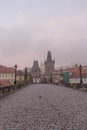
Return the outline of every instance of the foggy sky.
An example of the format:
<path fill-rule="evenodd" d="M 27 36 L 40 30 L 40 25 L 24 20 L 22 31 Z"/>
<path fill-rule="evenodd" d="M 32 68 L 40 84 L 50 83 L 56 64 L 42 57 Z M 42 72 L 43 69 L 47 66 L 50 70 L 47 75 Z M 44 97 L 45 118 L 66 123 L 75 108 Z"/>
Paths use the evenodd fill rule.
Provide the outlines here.
<path fill-rule="evenodd" d="M 14 64 L 18 64 L 19 67 L 22 68 L 26 66 L 32 66 L 33 62 L 33 60 L 38 60 L 40 64 L 42 60 L 43 63 L 46 58 L 47 52 L 47 51 L 51 50 L 53 58 L 55 58 L 56 62 L 56 66 L 70 65 L 73 64 L 87 64 L 87 11 L 87 0 L 14 0 L 16 1 L 10 0 L 4 0 L 2 1 L 0 0 L 0 61 L 0 65 L 1 64 L 9 66 L 14 66 Z"/>

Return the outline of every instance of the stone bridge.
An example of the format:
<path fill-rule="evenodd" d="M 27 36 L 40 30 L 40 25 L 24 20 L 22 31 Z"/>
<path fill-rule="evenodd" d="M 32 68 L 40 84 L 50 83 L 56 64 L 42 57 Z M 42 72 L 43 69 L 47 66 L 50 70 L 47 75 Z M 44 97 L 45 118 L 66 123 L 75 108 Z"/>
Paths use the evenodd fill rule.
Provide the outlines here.
<path fill-rule="evenodd" d="M 65 87 L 48 84 L 37 84 L 35 85 L 31 85 L 21 89 L 20 90 L 13 93 L 0 99 L 0 130 L 87 130 L 87 92 L 84 92 L 68 88 Z"/>

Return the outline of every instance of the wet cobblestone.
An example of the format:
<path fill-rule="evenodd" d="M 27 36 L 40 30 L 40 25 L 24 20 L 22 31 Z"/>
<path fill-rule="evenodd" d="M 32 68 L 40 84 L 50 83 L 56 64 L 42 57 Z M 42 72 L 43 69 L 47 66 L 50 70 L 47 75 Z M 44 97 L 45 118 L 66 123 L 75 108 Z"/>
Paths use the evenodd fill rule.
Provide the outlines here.
<path fill-rule="evenodd" d="M 87 92 L 83 92 L 71 89 L 64 87 L 54 85 L 42 84 L 43 85 L 38 84 L 36 85 L 32 85 L 22 89 L 8 96 L 1 99 L 0 100 L 0 130 L 87 130 Z"/>

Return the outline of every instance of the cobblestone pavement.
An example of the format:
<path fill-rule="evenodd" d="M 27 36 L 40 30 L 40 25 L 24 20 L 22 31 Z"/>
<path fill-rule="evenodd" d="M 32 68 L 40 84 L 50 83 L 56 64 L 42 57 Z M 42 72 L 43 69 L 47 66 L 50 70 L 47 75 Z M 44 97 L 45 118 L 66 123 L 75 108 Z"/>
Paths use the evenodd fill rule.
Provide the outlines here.
<path fill-rule="evenodd" d="M 87 130 L 87 92 L 83 92 L 68 88 L 54 85 L 47 85 L 43 84 L 41 85 L 36 84 L 38 85 L 32 85 L 22 89 L 8 96 L 1 99 L 0 100 L 0 130 Z"/>

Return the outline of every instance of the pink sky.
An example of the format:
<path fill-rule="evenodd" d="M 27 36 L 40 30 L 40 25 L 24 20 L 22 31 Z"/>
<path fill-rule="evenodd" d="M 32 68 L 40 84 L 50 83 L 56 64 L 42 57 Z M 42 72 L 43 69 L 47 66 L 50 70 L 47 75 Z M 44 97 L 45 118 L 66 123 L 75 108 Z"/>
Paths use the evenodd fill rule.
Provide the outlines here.
<path fill-rule="evenodd" d="M 39 60 L 39 63 L 44 62 L 45 58 L 46 60 L 47 51 L 51 50 L 52 51 L 53 59 L 55 56 L 56 62 L 56 66 L 60 66 L 74 64 L 87 64 L 86 56 L 87 54 L 87 23 L 87 7 L 86 9 L 87 1 L 85 0 L 65 0 L 61 0 L 61 3 L 57 0 L 51 1 L 53 0 L 42 0 L 42 2 L 39 0 L 36 4 L 35 0 L 31 1 L 25 0 L 15 0 L 15 3 L 10 0 L 7 2 L 9 3 L 1 2 L 0 3 L 0 15 L 1 19 L 0 24 L 0 54 L 1 64 L 9 66 L 14 66 L 14 64 L 18 64 L 19 68 L 23 68 L 26 66 L 32 66 L 33 62 L 33 60 Z"/>

